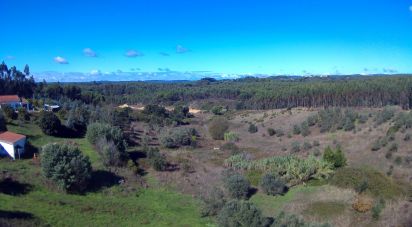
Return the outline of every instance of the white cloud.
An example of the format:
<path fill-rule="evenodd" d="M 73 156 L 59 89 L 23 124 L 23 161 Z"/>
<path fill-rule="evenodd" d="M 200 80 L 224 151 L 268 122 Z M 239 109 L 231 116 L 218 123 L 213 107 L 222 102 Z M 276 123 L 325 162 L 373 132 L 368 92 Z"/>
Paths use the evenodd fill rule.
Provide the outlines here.
<path fill-rule="evenodd" d="M 410 7 L 409 5 L 409 9 L 412 13 L 412 4 Z"/>
<path fill-rule="evenodd" d="M 144 56 L 144 54 L 138 51 L 134 50 L 128 50 L 125 54 L 126 57 L 137 57 Z"/>
<path fill-rule="evenodd" d="M 97 53 L 93 50 L 90 48 L 85 48 L 83 51 L 84 55 L 88 57 L 97 57 Z"/>
<path fill-rule="evenodd" d="M 12 60 L 16 58 L 13 56 L 9 56 L 11 55 L 5 57 L 6 60 Z"/>
<path fill-rule="evenodd" d="M 181 54 L 185 53 L 189 51 L 190 50 L 186 48 L 181 45 L 177 45 L 176 48 L 176 53 Z"/>
<path fill-rule="evenodd" d="M 93 69 L 95 70 L 91 70 L 90 75 L 95 76 L 101 75 L 101 71 L 97 69 Z"/>
<path fill-rule="evenodd" d="M 56 63 L 63 64 L 68 64 L 69 63 L 65 58 L 58 56 L 54 58 L 54 60 Z"/>

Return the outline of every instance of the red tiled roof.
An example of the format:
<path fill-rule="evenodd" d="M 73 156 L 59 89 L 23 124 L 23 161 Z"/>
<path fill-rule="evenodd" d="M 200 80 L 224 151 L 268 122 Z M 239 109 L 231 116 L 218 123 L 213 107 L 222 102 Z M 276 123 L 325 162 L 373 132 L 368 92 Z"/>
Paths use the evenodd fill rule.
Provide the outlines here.
<path fill-rule="evenodd" d="M 4 96 L 0 96 L 0 103 L 16 102 L 20 102 L 20 98 L 16 95 L 2 95 Z"/>
<path fill-rule="evenodd" d="M 26 136 L 18 134 L 11 132 L 7 131 L 5 132 L 0 132 L 0 141 L 2 141 L 8 143 L 14 143 L 22 139 L 26 138 Z"/>

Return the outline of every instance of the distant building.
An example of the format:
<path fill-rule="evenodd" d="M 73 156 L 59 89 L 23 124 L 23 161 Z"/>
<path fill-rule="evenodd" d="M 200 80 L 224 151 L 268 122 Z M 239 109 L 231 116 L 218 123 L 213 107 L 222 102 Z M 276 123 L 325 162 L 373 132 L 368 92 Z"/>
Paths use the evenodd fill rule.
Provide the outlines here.
<path fill-rule="evenodd" d="M 0 132 L 0 156 L 9 156 L 13 159 L 19 158 L 25 153 L 26 136 L 7 131 L 5 132 Z"/>
<path fill-rule="evenodd" d="M 1 95 L 0 98 L 0 108 L 1 110 L 1 106 L 9 106 L 15 110 L 22 107 L 22 108 L 26 108 L 29 110 L 30 107 L 27 100 L 23 98 L 21 98 L 17 95 Z"/>

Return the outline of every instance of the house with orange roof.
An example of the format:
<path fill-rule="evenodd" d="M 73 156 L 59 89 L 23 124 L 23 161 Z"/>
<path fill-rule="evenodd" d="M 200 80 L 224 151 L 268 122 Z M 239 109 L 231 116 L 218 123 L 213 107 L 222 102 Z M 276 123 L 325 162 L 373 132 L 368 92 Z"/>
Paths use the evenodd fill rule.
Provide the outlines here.
<path fill-rule="evenodd" d="M 0 95 L 0 109 L 1 107 L 6 105 L 9 106 L 15 110 L 16 110 L 21 107 L 26 108 L 28 109 L 29 107 L 28 101 L 26 99 L 22 98 L 21 98 L 17 95 Z"/>
<path fill-rule="evenodd" d="M 4 156 L 2 157 L 8 156 L 12 158 L 13 159 L 19 158 L 24 154 L 26 141 L 26 136 L 8 131 L 4 131 L 6 132 L 0 132 L 0 156 Z"/>

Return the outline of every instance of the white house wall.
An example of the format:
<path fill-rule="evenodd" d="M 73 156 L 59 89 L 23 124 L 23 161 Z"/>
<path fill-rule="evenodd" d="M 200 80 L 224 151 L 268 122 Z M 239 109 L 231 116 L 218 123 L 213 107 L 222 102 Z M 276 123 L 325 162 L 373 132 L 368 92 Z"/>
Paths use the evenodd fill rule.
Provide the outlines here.
<path fill-rule="evenodd" d="M 15 159 L 15 155 L 13 154 L 15 154 L 14 150 L 14 146 L 11 144 L 10 144 L 3 142 L 0 141 L 0 145 L 2 145 L 2 146 L 10 156 L 14 159 Z"/>

